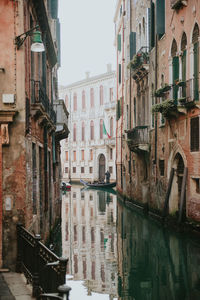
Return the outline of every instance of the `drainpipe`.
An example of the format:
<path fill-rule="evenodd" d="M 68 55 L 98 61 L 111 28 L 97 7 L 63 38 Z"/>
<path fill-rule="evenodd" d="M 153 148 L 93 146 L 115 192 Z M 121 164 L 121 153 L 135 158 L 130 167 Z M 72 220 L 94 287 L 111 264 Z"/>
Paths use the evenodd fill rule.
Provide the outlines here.
<path fill-rule="evenodd" d="M 122 19 L 123 26 L 122 31 L 122 74 L 121 72 L 122 76 L 121 80 L 122 84 L 122 107 L 121 124 L 121 186 L 123 192 L 123 170 L 122 155 L 122 151 L 123 135 L 123 116 L 124 110 L 123 112 L 124 102 L 124 18 L 122 14 L 123 21 Z M 123 14 L 125 10 L 125 0 L 123 0 Z"/>
<path fill-rule="evenodd" d="M 158 54 L 158 36 L 156 33 L 155 44 L 155 90 L 157 90 L 157 84 L 158 68 L 158 56 L 157 58 Z M 156 179 L 157 177 L 157 142 L 158 136 L 157 138 L 158 133 L 157 124 L 158 123 L 157 120 L 157 114 L 155 114 L 155 148 L 154 159 L 154 163 L 156 166 Z M 155 102 L 157 105 L 157 97 L 155 97 Z"/>
<path fill-rule="evenodd" d="M 129 82 L 129 113 L 130 111 L 129 120 L 129 129 L 131 129 L 132 125 L 132 105 L 130 104 L 132 104 L 131 100 L 132 102 L 131 96 L 132 98 L 131 89 L 132 82 L 131 71 L 131 67 L 130 70 L 129 75 L 130 73 Z M 130 27 L 129 38 L 130 40 L 130 35 L 132 31 L 132 1 L 130 1 Z M 129 166 L 130 176 L 129 180 L 130 184 L 132 182 L 131 169 L 131 150 L 129 150 L 129 155 L 130 163 L 129 161 L 130 168 Z M 130 50 L 130 46 L 129 44 L 129 48 Z"/>
<path fill-rule="evenodd" d="M 69 162 L 69 182 L 71 182 L 71 159 L 72 155 L 71 151 L 72 133 L 70 134 L 70 138 L 68 138 L 68 146 Z M 69 122 L 71 133 L 73 129 L 72 128 L 72 119 L 71 104 L 71 91 L 70 89 L 69 100 Z"/>

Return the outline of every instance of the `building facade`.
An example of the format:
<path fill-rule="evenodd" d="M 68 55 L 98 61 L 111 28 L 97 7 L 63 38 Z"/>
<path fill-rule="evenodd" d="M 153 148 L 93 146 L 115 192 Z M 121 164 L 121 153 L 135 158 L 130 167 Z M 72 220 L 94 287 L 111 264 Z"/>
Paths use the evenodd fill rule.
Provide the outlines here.
<path fill-rule="evenodd" d="M 101 75 L 90 77 L 87 75 L 86 79 L 75 83 L 65 87 L 60 88 L 60 96 L 65 99 L 65 103 L 69 112 L 69 128 L 70 134 L 68 139 L 62 141 L 62 170 L 63 180 L 70 181 L 79 181 L 82 179 L 92 181 L 105 180 L 105 171 L 109 170 L 111 175 L 110 180 L 114 182 L 116 178 L 115 163 L 115 122 L 115 114 L 116 108 L 115 103 L 115 72 L 111 70 L 111 66 L 107 65 L 107 72 Z"/>
<path fill-rule="evenodd" d="M 0 1 L 1 47 L 0 86 L 0 110 L 1 118 L 0 157 L 1 165 L 0 170 L 1 174 L 0 193 L 0 266 L 8 267 L 14 270 L 16 261 L 16 227 L 17 223 L 23 224 L 25 228 L 34 234 L 40 234 L 43 241 L 46 240 L 53 225 L 60 216 L 61 201 L 60 192 L 60 140 L 68 136 L 67 122 L 68 114 L 62 102 L 58 101 L 57 72 L 59 65 L 59 21 L 57 15 L 58 1 L 22 1 L 4 1 Z M 32 40 L 35 30 L 40 31 L 43 43 L 45 52 L 33 52 L 31 46 Z M 63 114 L 59 113 L 61 108 Z"/>
<path fill-rule="evenodd" d="M 117 111 L 117 141 L 121 139 L 121 144 L 117 147 L 117 174 L 118 190 L 128 198 L 157 213 L 165 216 L 169 214 L 177 217 L 179 223 L 186 218 L 196 221 L 200 221 L 199 212 L 199 180 L 200 176 L 199 161 L 200 157 L 199 146 L 199 36 L 199 3 L 195 1 L 167 0 L 147 1 L 130 1 L 118 1 L 116 8 L 115 20 L 116 28 L 117 73 L 118 80 L 117 89 L 117 97 L 119 105 L 119 114 Z"/>

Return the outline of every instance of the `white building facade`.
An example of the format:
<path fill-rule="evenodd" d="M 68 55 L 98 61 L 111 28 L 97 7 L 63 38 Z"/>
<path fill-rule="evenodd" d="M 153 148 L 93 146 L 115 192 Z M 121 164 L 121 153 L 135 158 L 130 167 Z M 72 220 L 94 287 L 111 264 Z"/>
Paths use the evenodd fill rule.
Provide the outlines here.
<path fill-rule="evenodd" d="M 86 73 L 86 79 L 72 84 L 65 87 L 61 87 L 59 92 L 61 98 L 65 99 L 65 103 L 69 113 L 69 129 L 70 133 L 68 139 L 62 142 L 61 149 L 62 171 L 63 181 L 80 181 L 80 179 L 91 181 L 101 181 L 105 179 L 105 173 L 108 169 L 111 175 L 110 180 L 115 182 L 116 178 L 115 160 L 116 154 L 115 148 L 116 140 L 116 110 L 115 87 L 115 72 L 111 70 L 111 65 L 107 65 L 107 72 L 97 76 L 89 77 L 89 73 Z"/>

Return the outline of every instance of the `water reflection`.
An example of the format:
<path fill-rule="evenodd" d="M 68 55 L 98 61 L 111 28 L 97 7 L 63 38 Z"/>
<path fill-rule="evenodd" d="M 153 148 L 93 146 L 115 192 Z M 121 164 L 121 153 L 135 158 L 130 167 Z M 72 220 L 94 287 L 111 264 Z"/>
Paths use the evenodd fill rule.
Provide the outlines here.
<path fill-rule="evenodd" d="M 62 236 L 63 240 L 63 255 L 70 258 L 67 272 L 74 275 L 74 280 L 69 283 L 72 288 L 70 295 L 72 300 L 92 298 L 97 299 L 116 299 L 117 293 L 117 284 L 118 280 L 117 273 L 117 248 L 116 220 L 117 212 L 116 195 L 111 194 L 103 191 L 95 190 L 82 190 L 79 186 L 73 185 L 71 191 L 63 195 L 63 208 L 62 213 L 63 227 L 62 225 L 63 232 Z"/>
<path fill-rule="evenodd" d="M 128 300 L 195 300 L 200 299 L 200 245 L 196 240 L 167 231 L 161 225 L 139 213 L 126 208 L 119 200 L 117 204 L 116 195 L 102 191 L 92 190 L 83 190 L 78 186 L 72 186 L 72 190 L 63 196 L 62 224 L 63 256 L 69 257 L 68 274 L 74 275 L 74 279 L 68 283 L 72 288 L 70 300 L 84 299 L 105 300 L 109 299 Z"/>
<path fill-rule="evenodd" d="M 167 300 L 171 299 L 178 300 L 195 300 L 200 299 L 200 249 L 199 244 L 196 244 L 195 240 L 190 240 L 185 236 L 176 235 L 166 230 L 154 222 L 149 220 L 142 215 L 131 211 L 118 204 L 118 248 L 119 272 L 118 289 L 119 299 L 124 300 L 142 299 L 143 300 Z"/>

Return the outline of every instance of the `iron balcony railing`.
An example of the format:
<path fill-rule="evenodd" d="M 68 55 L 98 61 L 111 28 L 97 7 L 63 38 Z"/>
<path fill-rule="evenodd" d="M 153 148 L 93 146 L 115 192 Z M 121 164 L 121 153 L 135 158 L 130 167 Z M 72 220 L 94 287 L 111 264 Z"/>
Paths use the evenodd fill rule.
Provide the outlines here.
<path fill-rule="evenodd" d="M 194 78 L 186 81 L 178 81 L 173 85 L 171 90 L 170 93 L 170 99 L 173 99 L 177 104 L 182 101 L 187 102 L 198 101 L 199 99 L 199 83 L 198 78 Z"/>
<path fill-rule="evenodd" d="M 68 260 L 64 258 L 60 258 L 45 246 L 40 240 L 40 235 L 34 236 L 29 232 L 21 225 L 17 225 L 17 264 L 16 268 L 17 272 L 22 273 L 26 276 L 28 282 L 32 283 L 33 289 L 33 297 L 38 297 L 42 293 L 56 293 L 59 286 L 65 284 L 66 269 Z"/>
<path fill-rule="evenodd" d="M 52 120 L 53 124 L 56 124 L 56 114 L 53 108 L 53 104 L 51 104 L 49 99 L 45 92 L 43 87 L 40 81 L 31 80 L 31 104 L 42 104 L 44 108 L 46 113 L 48 114 L 50 119 Z"/>
<path fill-rule="evenodd" d="M 137 146 L 141 144 L 148 144 L 149 142 L 149 127 L 147 126 L 138 126 L 130 130 L 125 131 L 127 132 L 127 138 L 128 142 L 130 142 L 132 146 Z"/>

